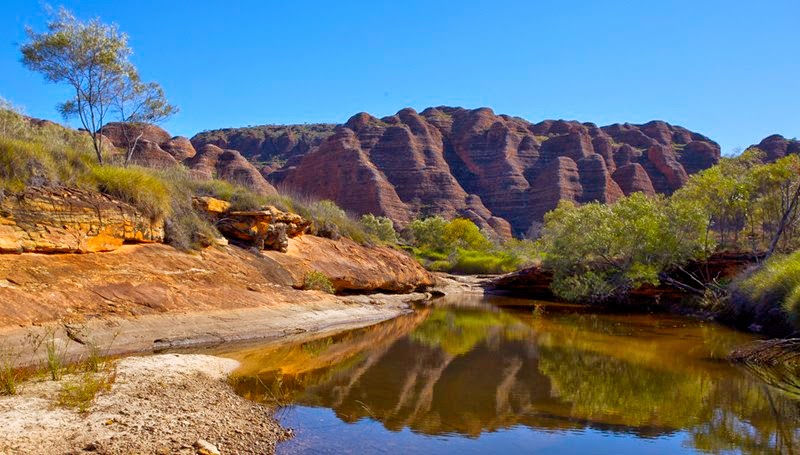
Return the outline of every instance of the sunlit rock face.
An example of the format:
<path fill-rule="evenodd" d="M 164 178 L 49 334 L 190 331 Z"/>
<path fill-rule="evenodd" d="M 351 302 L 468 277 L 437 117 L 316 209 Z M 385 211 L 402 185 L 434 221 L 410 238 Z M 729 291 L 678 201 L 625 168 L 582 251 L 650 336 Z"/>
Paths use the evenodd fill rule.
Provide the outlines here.
<path fill-rule="evenodd" d="M 150 217 L 142 213 L 129 204 L 96 192 L 67 188 L 29 188 L 21 193 L 0 198 L 0 253 L 85 253 L 117 250 L 124 242 L 162 242 L 165 236 L 163 219 Z"/>
<path fill-rule="evenodd" d="M 499 115 L 486 108 L 472 110 L 438 106 L 419 113 L 407 107 L 391 117 L 377 118 L 365 113 L 356 114 L 343 125 L 303 125 L 280 127 L 270 126 L 220 130 L 200 133 L 191 140 L 196 148 L 211 144 L 237 150 L 250 160 L 272 163 L 261 170 L 274 185 L 333 200 L 349 211 L 389 216 L 401 228 L 413 217 L 437 214 L 450 218 L 465 217 L 503 237 L 523 234 L 562 200 L 612 202 L 635 191 L 670 194 L 682 185 L 690 174 L 707 168 L 719 161 L 720 147 L 707 137 L 658 120 L 641 125 L 617 124 L 604 127 L 574 121 L 548 120 L 535 124 L 517 117 Z"/>
<path fill-rule="evenodd" d="M 604 315 L 575 312 L 583 310 L 553 306 L 535 313 L 529 309 L 510 311 L 475 304 L 481 297 L 460 297 L 462 306 L 439 306 L 375 326 L 287 346 L 248 350 L 227 354 L 244 362 L 237 382 L 239 392 L 248 398 L 295 405 L 330 408 L 342 423 L 351 424 L 373 418 L 394 433 L 407 429 L 419 434 L 475 438 L 486 433 L 523 426 L 535 430 L 597 430 L 641 438 L 664 437 L 680 432 L 687 438 L 686 445 L 703 451 L 736 450 L 746 447 L 769 451 L 782 444 L 798 444 L 797 403 L 787 396 L 767 391 L 760 382 L 725 361 L 729 348 L 749 340 L 748 336 L 717 326 L 671 317 Z M 740 425 L 748 430 L 732 434 L 729 425 Z M 789 426 L 779 431 L 776 421 Z"/>

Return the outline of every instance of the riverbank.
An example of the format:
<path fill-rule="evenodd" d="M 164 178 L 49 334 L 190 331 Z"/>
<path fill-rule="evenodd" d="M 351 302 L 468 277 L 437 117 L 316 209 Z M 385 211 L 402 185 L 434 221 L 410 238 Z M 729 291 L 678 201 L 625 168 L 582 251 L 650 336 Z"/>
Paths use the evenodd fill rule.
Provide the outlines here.
<path fill-rule="evenodd" d="M 0 454 L 21 454 L 95 453 L 106 454 L 149 453 L 216 453 L 272 453 L 277 442 L 289 436 L 290 432 L 281 428 L 273 418 L 271 409 L 238 396 L 227 382 L 228 375 L 239 365 L 237 361 L 202 355 L 164 355 L 121 359 L 113 368 L 115 379 L 109 390 L 98 395 L 86 413 L 56 406 L 62 385 L 75 379 L 67 374 L 60 382 L 39 380 L 22 384 L 19 395 L 0 397 Z"/>
<path fill-rule="evenodd" d="M 346 240 L 334 241 L 311 236 L 292 240 L 286 253 L 256 252 L 232 246 L 216 247 L 189 254 L 160 244 L 127 245 L 108 253 L 78 255 L 0 254 L 0 358 L 2 365 L 37 366 L 40 373 L 49 357 L 56 356 L 59 363 L 77 365 L 68 371 L 77 371 L 95 355 L 118 357 L 134 354 L 157 354 L 120 359 L 108 374 L 110 389 L 100 391 L 84 413 L 56 406 L 64 389 L 85 380 L 84 373 L 67 374 L 59 381 L 45 380 L 43 372 L 17 384 L 16 395 L 0 397 L 0 453 L 205 453 L 198 441 L 205 440 L 224 453 L 273 453 L 276 442 L 288 435 L 272 419 L 272 410 L 237 396 L 226 380 L 238 362 L 210 356 L 158 353 L 248 342 L 282 342 L 305 336 L 366 326 L 413 311 L 412 304 L 432 298 L 429 292 L 407 292 L 432 285 L 435 279 L 405 254 L 388 248 L 365 247 Z M 334 295 L 318 291 L 300 289 L 305 273 L 322 269 L 340 291 L 367 293 L 359 295 Z"/>
<path fill-rule="evenodd" d="M 232 246 L 209 248 L 191 254 L 160 244 L 126 245 L 110 253 L 46 255 L 36 254 L 0 255 L 0 350 L 5 359 L 11 356 L 16 364 L 35 363 L 44 357 L 43 349 L 33 353 L 26 339 L 46 337 L 65 351 L 65 358 L 76 359 L 86 354 L 88 347 L 98 347 L 112 356 L 251 340 L 274 339 L 294 333 L 356 327 L 381 321 L 409 311 L 412 302 L 431 297 L 423 292 L 385 294 L 385 290 L 408 291 L 432 285 L 434 279 L 409 257 L 392 249 L 364 247 L 343 239 L 337 242 L 313 236 L 304 236 L 300 239 L 291 239 L 288 253 L 256 252 Z M 324 268 L 341 289 L 362 290 L 367 295 L 336 295 L 300 289 L 303 275 L 314 268 Z M 349 260 L 349 266 L 338 270 L 332 264 Z"/>

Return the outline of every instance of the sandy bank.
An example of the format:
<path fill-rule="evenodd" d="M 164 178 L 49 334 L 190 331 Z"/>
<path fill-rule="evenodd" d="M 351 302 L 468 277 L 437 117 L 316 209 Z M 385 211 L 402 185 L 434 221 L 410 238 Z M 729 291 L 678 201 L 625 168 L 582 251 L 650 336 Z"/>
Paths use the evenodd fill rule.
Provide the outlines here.
<path fill-rule="evenodd" d="M 126 358 L 116 363 L 116 378 L 110 390 L 98 395 L 86 414 L 54 405 L 62 385 L 57 382 L 42 380 L 26 383 L 18 396 L 0 397 L 0 454 L 48 454 L 75 453 L 127 454 L 134 453 L 199 453 L 194 444 L 199 440 L 210 442 L 223 453 L 272 453 L 277 441 L 287 436 L 271 416 L 272 410 L 237 396 L 226 381 L 229 373 L 239 365 L 236 361 L 203 355 L 164 355 Z M 72 377 L 66 376 L 61 382 L 72 381 Z"/>

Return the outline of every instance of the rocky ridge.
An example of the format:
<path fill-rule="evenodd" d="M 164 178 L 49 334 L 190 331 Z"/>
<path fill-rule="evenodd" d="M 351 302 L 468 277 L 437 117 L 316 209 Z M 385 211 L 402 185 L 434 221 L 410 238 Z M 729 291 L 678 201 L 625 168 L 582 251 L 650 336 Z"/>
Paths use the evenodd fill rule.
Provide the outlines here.
<path fill-rule="evenodd" d="M 236 150 L 224 150 L 212 144 L 208 144 L 196 149 L 188 138 L 178 136 L 173 137 L 163 129 L 155 125 L 129 126 L 118 123 L 109 123 L 102 128 L 101 133 L 116 147 L 124 149 L 134 146 L 132 162 L 138 165 L 155 168 L 172 168 L 183 162 L 197 178 L 210 179 L 214 177 L 245 186 L 260 194 L 275 194 L 276 190 L 261 174 L 259 170 Z"/>
<path fill-rule="evenodd" d="M 402 228 L 412 217 L 438 214 L 449 218 L 463 216 L 502 236 L 524 234 L 561 200 L 610 202 L 636 191 L 671 194 L 685 182 L 689 175 L 716 164 L 721 153 L 718 145 L 703 135 L 658 120 L 640 125 L 616 124 L 603 127 L 574 121 L 548 120 L 534 124 L 521 118 L 495 114 L 492 110 L 437 107 L 418 112 L 408 108 L 380 119 L 365 113 L 356 114 L 343 125 L 303 125 L 315 134 L 297 134 L 298 126 L 229 129 L 200 133 L 191 139 L 196 149 L 210 145 L 233 148 L 250 161 L 273 160 L 260 170 L 273 185 L 333 200 L 350 212 L 386 215 Z"/>

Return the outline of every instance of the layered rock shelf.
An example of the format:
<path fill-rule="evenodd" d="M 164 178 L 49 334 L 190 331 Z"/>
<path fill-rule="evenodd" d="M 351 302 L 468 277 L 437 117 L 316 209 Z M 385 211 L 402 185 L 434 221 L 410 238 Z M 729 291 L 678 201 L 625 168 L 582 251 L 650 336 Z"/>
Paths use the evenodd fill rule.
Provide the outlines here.
<path fill-rule="evenodd" d="M 0 199 L 0 253 L 86 253 L 110 251 L 117 249 L 124 243 L 163 242 L 165 233 L 163 220 L 146 217 L 130 205 L 99 193 L 68 188 L 32 188 L 23 192 Z"/>

